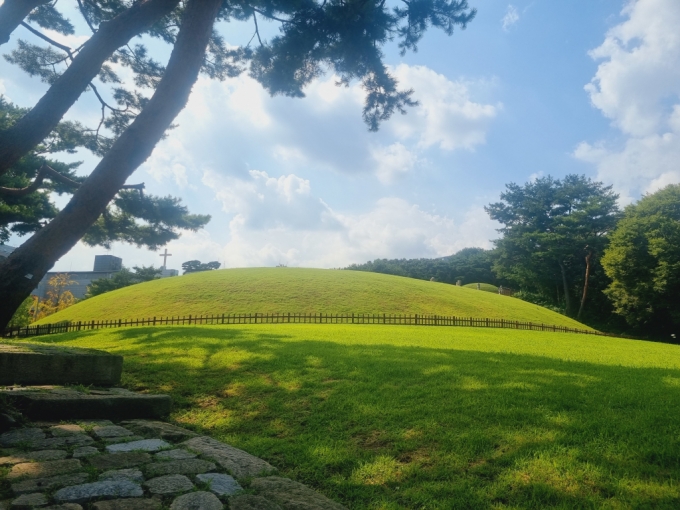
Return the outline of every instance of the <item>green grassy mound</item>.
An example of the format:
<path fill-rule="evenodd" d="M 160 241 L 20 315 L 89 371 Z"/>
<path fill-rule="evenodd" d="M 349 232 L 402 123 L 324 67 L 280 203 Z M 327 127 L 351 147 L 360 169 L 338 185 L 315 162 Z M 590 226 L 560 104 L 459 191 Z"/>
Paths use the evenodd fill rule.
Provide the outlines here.
<path fill-rule="evenodd" d="M 493 293 L 498 293 L 498 287 L 491 284 L 481 283 L 479 284 L 481 288 L 477 289 L 477 283 L 470 283 L 472 284 L 467 284 L 462 287 L 473 289 L 476 290 L 480 290 Z"/>
<path fill-rule="evenodd" d="M 44 319 L 38 323 L 56 322 L 64 320 L 79 320 L 83 321 L 235 313 L 353 313 L 432 314 L 454 316 L 499 318 L 581 328 L 587 327 L 569 318 L 539 306 L 517 299 L 450 285 L 382 274 L 356 271 L 288 268 L 261 268 L 257 269 L 231 269 L 199 273 L 139 284 L 91 298 Z"/>
<path fill-rule="evenodd" d="M 680 504 L 680 346 L 580 335 L 503 330 L 347 325 L 274 325 L 135 328 L 87 332 L 40 338 L 63 345 L 100 348 L 125 356 L 124 385 L 133 390 L 170 393 L 176 405 L 172 420 L 262 457 L 279 469 L 282 475 L 309 484 L 354 510 L 399 509 L 639 508 L 678 509 Z"/>

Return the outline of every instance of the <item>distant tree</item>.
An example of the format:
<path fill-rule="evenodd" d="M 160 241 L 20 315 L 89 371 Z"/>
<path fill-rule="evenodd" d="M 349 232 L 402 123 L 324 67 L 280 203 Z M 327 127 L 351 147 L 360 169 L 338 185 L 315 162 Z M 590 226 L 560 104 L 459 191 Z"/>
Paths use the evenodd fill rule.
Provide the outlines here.
<path fill-rule="evenodd" d="M 46 298 L 38 302 L 37 306 L 34 313 L 34 320 L 38 320 L 53 314 L 75 304 L 77 300 L 67 288 L 70 285 L 77 284 L 77 282 L 73 281 L 68 273 L 60 273 L 53 276 L 48 280 Z"/>
<path fill-rule="evenodd" d="M 497 284 L 498 280 L 492 270 L 493 260 L 493 255 L 491 251 L 478 248 L 466 248 L 450 256 L 431 259 L 424 258 L 418 259 L 378 259 L 362 264 L 352 264 L 345 269 L 352 270 L 374 272 L 408 277 L 425 280 L 429 280 L 434 277 L 436 281 L 445 283 L 454 284 L 459 280 L 463 283 L 482 283 Z"/>
<path fill-rule="evenodd" d="M 221 264 L 219 262 L 215 261 L 207 263 L 202 263 L 198 260 L 193 260 L 182 263 L 182 268 L 185 272 L 182 274 L 215 270 L 219 268 Z"/>
<path fill-rule="evenodd" d="M 111 278 L 103 278 L 92 281 L 87 290 L 86 298 L 95 296 L 121 288 L 144 282 L 151 281 L 160 277 L 162 271 L 161 267 L 157 269 L 152 266 L 147 267 L 145 266 L 140 267 L 134 266 L 132 271 L 124 267 L 120 271 L 115 273 Z"/>
<path fill-rule="evenodd" d="M 602 260 L 604 268 L 611 281 L 605 292 L 614 304 L 614 310 L 639 331 L 649 335 L 667 337 L 671 334 L 680 334 L 680 249 L 680 185 L 671 185 L 652 194 L 646 195 L 637 203 L 626 208 L 622 219 L 613 233 Z"/>
<path fill-rule="evenodd" d="M 494 269 L 498 276 L 516 283 L 528 295 L 534 295 L 545 303 L 562 304 L 565 315 L 574 315 L 573 300 L 581 298 L 577 314 L 580 319 L 584 311 L 589 289 L 602 290 L 607 283 L 598 260 L 607 244 L 607 237 L 619 219 L 618 196 L 611 188 L 580 175 L 568 175 L 562 180 L 545 177 L 521 186 L 513 183 L 506 185 L 506 191 L 501 194 L 501 201 L 490 205 L 485 208 L 490 217 L 504 225 L 499 231 L 503 236 L 495 242 L 497 253 Z"/>

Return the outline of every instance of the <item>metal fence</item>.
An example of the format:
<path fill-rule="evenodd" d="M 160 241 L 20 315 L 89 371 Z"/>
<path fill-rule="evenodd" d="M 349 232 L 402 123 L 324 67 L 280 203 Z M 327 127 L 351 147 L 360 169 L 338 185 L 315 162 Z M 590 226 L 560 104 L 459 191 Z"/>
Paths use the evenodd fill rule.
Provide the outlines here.
<path fill-rule="evenodd" d="M 23 327 L 7 328 L 1 336 L 5 338 L 20 338 L 70 332 L 113 328 L 147 326 L 182 325 L 294 324 L 372 324 L 395 325 L 436 326 L 481 327 L 584 334 L 604 336 L 618 336 L 597 331 L 530 322 L 515 321 L 504 319 L 412 314 L 408 315 L 396 314 L 367 314 L 289 313 L 253 313 L 249 314 L 231 314 L 172 317 L 156 317 L 130 320 L 126 319 L 91 321 L 74 321 Z"/>

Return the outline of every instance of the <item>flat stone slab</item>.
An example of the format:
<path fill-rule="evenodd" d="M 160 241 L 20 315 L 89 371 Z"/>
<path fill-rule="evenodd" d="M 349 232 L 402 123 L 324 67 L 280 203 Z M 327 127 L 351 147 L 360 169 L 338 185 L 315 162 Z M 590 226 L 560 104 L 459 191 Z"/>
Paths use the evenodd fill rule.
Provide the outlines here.
<path fill-rule="evenodd" d="M 101 438 L 117 438 L 135 435 L 131 431 L 121 426 L 112 425 L 110 426 L 100 426 L 94 427 L 93 432 L 96 437 Z"/>
<path fill-rule="evenodd" d="M 99 480 L 117 480 L 126 479 L 137 483 L 141 483 L 144 481 L 144 477 L 142 473 L 139 469 L 130 468 L 130 469 L 113 470 L 107 471 L 99 475 Z"/>
<path fill-rule="evenodd" d="M 105 501 L 101 501 L 93 504 L 92 507 L 95 510 L 157 510 L 161 509 L 161 503 L 155 499 L 151 499 L 132 498 L 128 499 L 121 499 Z"/>
<path fill-rule="evenodd" d="M 151 494 L 165 495 L 176 494 L 194 489 L 194 485 L 186 476 L 177 474 L 175 475 L 170 475 L 153 478 L 145 482 L 144 486 L 148 489 Z"/>
<path fill-rule="evenodd" d="M 37 492 L 40 491 L 47 491 L 71 485 L 77 485 L 86 482 L 89 477 L 87 473 L 73 473 L 75 474 L 60 475 L 46 478 L 32 479 L 12 484 L 11 488 L 15 495 Z"/>
<path fill-rule="evenodd" d="M 60 502 L 67 502 L 84 503 L 96 499 L 109 499 L 135 497 L 139 497 L 143 496 L 143 490 L 139 485 L 128 480 L 114 480 L 110 481 L 103 481 L 73 486 L 68 487 L 61 489 L 54 494 L 54 499 Z"/>
<path fill-rule="evenodd" d="M 146 420 L 131 420 L 121 422 L 122 425 L 136 433 L 141 435 L 155 437 L 175 442 L 198 436 L 200 435 L 186 429 L 165 422 Z"/>
<path fill-rule="evenodd" d="M 196 478 L 197 482 L 201 482 L 209 485 L 209 490 L 219 496 L 232 496 L 244 490 L 235 479 L 228 475 L 217 473 L 206 473 L 197 475 Z"/>
<path fill-rule="evenodd" d="M 347 510 L 345 507 L 331 500 L 319 493 L 302 484 L 289 479 L 276 476 L 260 478 L 252 479 L 251 488 L 266 499 L 273 501 L 281 506 L 284 510 L 293 509 L 318 510 Z"/>
<path fill-rule="evenodd" d="M 45 448 L 43 449 L 89 445 L 95 442 L 90 436 L 83 434 L 68 435 L 70 436 L 50 438 L 29 442 L 28 446 L 32 448 Z"/>
<path fill-rule="evenodd" d="M 45 461 L 66 459 L 68 453 L 64 450 L 42 450 L 44 451 L 26 452 L 18 453 L 14 455 L 6 457 L 0 457 L 0 465 L 7 465 L 23 463 L 34 461 Z"/>
<path fill-rule="evenodd" d="M 14 390 L 0 390 L 0 394 L 6 396 L 14 406 L 26 416 L 34 420 L 65 420 L 101 418 L 106 419 L 153 418 L 161 418 L 168 415 L 171 409 L 171 398 L 167 395 L 154 395 L 138 394 L 127 391 L 120 391 L 116 389 L 87 393 L 66 389 L 39 390 L 35 389 L 16 389 Z"/>
<path fill-rule="evenodd" d="M 14 508 L 28 508 L 39 507 L 44 506 L 48 504 L 48 499 L 44 494 L 40 493 L 34 493 L 30 494 L 24 494 L 12 501 L 11 506 Z"/>
<path fill-rule="evenodd" d="M 188 451 L 183 449 L 176 449 L 172 450 L 168 450 L 159 452 L 153 455 L 156 460 L 164 460 L 162 461 L 171 460 L 179 460 L 196 458 L 197 454 Z"/>
<path fill-rule="evenodd" d="M 107 451 L 111 453 L 128 452 L 137 451 L 154 452 L 166 448 L 170 448 L 172 445 L 160 439 L 150 439 L 146 440 L 135 441 L 124 443 L 114 444 L 106 446 Z"/>
<path fill-rule="evenodd" d="M 73 458 L 81 458 L 99 454 L 101 452 L 97 448 L 88 446 L 76 448 L 72 454 Z"/>
<path fill-rule="evenodd" d="M 7 447 L 14 446 L 38 440 L 45 439 L 45 434 L 40 428 L 22 428 L 6 432 L 0 435 L 0 446 Z"/>
<path fill-rule="evenodd" d="M 85 430 L 81 426 L 74 424 L 59 424 L 61 425 L 56 425 L 49 428 L 50 433 L 55 437 L 59 437 L 85 433 Z"/>
<path fill-rule="evenodd" d="M 178 474 L 195 474 L 204 473 L 213 470 L 217 467 L 213 462 L 199 459 L 186 459 L 182 460 L 168 461 L 163 462 L 148 464 L 143 468 L 148 476 L 156 476 Z"/>
<path fill-rule="evenodd" d="M 14 384 L 29 385 L 56 384 L 76 384 L 106 386 L 112 386 L 119 383 L 122 371 L 123 357 L 102 351 L 41 344 L 22 343 L 0 344 L 0 385 L 10 385 Z"/>
<path fill-rule="evenodd" d="M 117 437 L 103 438 L 100 440 L 107 444 L 113 444 L 117 443 L 126 442 L 137 441 L 145 439 L 143 436 L 135 435 L 129 435 L 131 436 Z"/>
<path fill-rule="evenodd" d="M 20 478 L 41 478 L 54 476 L 60 474 L 65 474 L 80 470 L 83 467 L 78 459 L 68 459 L 64 460 L 41 462 L 23 463 L 14 465 L 6 479 L 13 480 Z"/>
<path fill-rule="evenodd" d="M 194 492 L 180 496 L 174 500 L 170 507 L 171 510 L 223 510 L 223 505 L 215 495 L 209 492 Z"/>
<path fill-rule="evenodd" d="M 182 444 L 189 449 L 198 453 L 216 462 L 237 478 L 253 477 L 264 474 L 270 474 L 276 472 L 275 468 L 265 461 L 246 452 L 206 436 L 189 439 Z"/>
<path fill-rule="evenodd" d="M 148 453 L 142 452 L 124 452 L 122 453 L 118 453 L 99 455 L 87 458 L 87 462 L 92 466 L 101 470 L 122 469 L 132 467 L 151 462 L 151 457 Z"/>
<path fill-rule="evenodd" d="M 250 495 L 241 495 L 229 499 L 229 510 L 283 510 L 279 505 L 260 496 Z"/>

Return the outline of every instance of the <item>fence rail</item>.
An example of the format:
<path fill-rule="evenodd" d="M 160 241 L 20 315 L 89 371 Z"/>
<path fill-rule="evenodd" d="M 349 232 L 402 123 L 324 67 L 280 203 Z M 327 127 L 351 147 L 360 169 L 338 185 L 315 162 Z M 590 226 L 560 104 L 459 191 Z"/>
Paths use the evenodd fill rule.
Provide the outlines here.
<path fill-rule="evenodd" d="M 150 318 L 128 320 L 74 321 L 33 326 L 9 328 L 2 333 L 3 338 L 20 338 L 78 331 L 126 327 L 173 325 L 258 324 L 279 324 L 283 323 L 300 324 L 371 324 L 398 325 L 481 327 L 571 333 L 605 336 L 618 336 L 597 331 L 538 323 L 486 318 L 432 315 L 365 314 L 287 313 L 230 314 Z"/>

